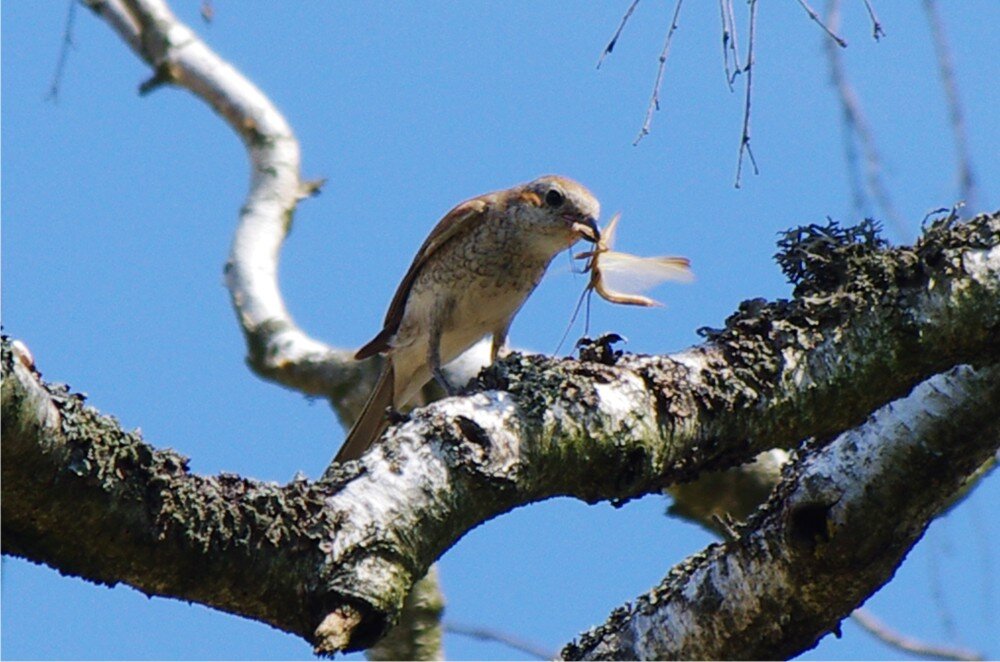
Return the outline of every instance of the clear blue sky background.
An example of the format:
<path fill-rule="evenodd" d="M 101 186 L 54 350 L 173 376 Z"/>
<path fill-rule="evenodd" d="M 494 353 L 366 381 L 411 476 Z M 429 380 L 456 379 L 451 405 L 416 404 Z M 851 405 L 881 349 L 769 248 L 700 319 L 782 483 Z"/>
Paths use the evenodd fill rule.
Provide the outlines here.
<path fill-rule="evenodd" d="M 216 3 L 216 21 L 205 26 L 191 0 L 175 7 L 217 51 L 254 80 L 283 109 L 303 144 L 305 176 L 329 178 L 322 196 L 302 203 L 283 255 L 281 279 L 289 307 L 303 328 L 336 346 L 357 347 L 377 330 L 386 306 L 415 249 L 442 213 L 464 198 L 555 171 L 588 184 L 609 212 L 622 211 L 619 248 L 645 254 L 679 253 L 692 259 L 698 282 L 656 290 L 668 308 L 636 311 L 595 301 L 591 331 L 618 331 L 636 352 L 670 352 L 697 342 L 696 327 L 719 326 L 743 298 L 788 296 L 790 290 L 772 259 L 777 232 L 798 224 L 860 218 L 851 205 L 839 114 L 822 55 L 821 32 L 794 1 L 761 3 L 752 125 L 760 176 L 746 175 L 743 189 L 733 188 L 743 100 L 724 85 L 717 3 L 687 3 L 674 41 L 652 134 L 635 148 L 673 3 L 642 2 L 614 52 L 599 72 L 593 66 L 629 2 Z M 167 88 L 140 99 L 135 89 L 150 73 L 103 24 L 81 8 L 58 102 L 45 101 L 63 30 L 65 2 L 3 3 L 3 325 L 31 348 L 46 379 L 67 382 L 156 446 L 177 448 L 199 473 L 234 472 L 277 482 L 321 474 L 343 435 L 328 406 L 255 378 L 243 364 L 243 344 L 222 283 L 222 267 L 248 178 L 244 148 L 213 113 L 185 92 Z M 555 649 L 658 581 L 672 565 L 711 541 L 696 527 L 664 517 L 666 499 L 652 497 L 616 509 L 563 499 L 525 508 L 476 528 L 442 558 L 440 565 L 450 621 L 494 627 Z M 17 559 L 4 558 L 2 570 L 2 653 L 5 658 L 311 658 L 307 644 L 263 625 L 173 600 L 147 598 L 128 587 L 105 589 Z M 876 44 L 861 2 L 845 7 L 846 61 L 884 155 L 886 182 L 906 225 L 888 232 L 895 241 L 913 239 L 926 212 L 958 200 L 954 152 L 927 24 L 918 2 L 876 2 L 888 36 Z M 911 635 L 969 645 L 999 657 L 997 507 L 1000 483 L 995 474 L 929 532 L 888 585 L 868 602 L 874 613 Z M 993 0 L 939 2 L 950 35 L 979 185 L 979 210 L 1000 204 L 999 3 Z M 553 352 L 584 282 L 560 256 L 513 326 L 513 344 Z M 900 658 L 847 621 L 841 638 L 828 637 L 804 658 Z M 449 635 L 446 650 L 452 658 L 512 658 L 518 652 Z M 737 4 L 745 44 L 745 5 Z"/>

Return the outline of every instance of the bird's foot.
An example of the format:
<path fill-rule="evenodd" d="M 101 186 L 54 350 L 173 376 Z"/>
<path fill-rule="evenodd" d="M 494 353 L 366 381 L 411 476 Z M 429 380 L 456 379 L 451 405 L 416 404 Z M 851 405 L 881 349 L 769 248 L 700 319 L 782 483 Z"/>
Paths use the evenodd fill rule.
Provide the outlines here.
<path fill-rule="evenodd" d="M 457 395 L 459 391 L 448 382 L 443 372 L 440 368 L 435 368 L 433 371 L 433 375 L 435 380 L 447 394 L 449 396 L 453 396 Z"/>

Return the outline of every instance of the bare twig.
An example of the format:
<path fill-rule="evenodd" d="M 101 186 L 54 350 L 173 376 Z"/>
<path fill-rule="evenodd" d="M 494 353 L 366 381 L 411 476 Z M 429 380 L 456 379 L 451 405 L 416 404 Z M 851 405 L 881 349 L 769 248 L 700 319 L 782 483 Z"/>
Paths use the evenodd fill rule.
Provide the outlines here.
<path fill-rule="evenodd" d="M 840 50 L 827 41 L 825 45 L 832 83 L 837 91 L 842 110 L 846 158 L 856 207 L 866 208 L 869 195 L 892 227 L 898 238 L 906 238 L 908 232 L 883 181 L 881 158 L 876 146 L 873 132 L 862 109 L 860 101 L 853 87 L 847 79 Z M 840 25 L 840 0 L 828 0 L 826 22 L 835 29 Z M 862 147 L 865 162 L 863 178 L 856 148 L 857 143 Z M 866 183 L 867 191 L 859 184 L 862 180 Z"/>
<path fill-rule="evenodd" d="M 955 79 L 953 62 L 942 20 L 938 12 L 934 0 L 924 0 L 923 5 L 930 27 L 936 56 L 938 61 L 941 80 L 945 93 L 956 151 L 957 171 L 961 198 L 965 201 L 968 208 L 975 210 L 976 186 L 966 132 L 963 112 Z"/>
<path fill-rule="evenodd" d="M 891 628 L 864 608 L 857 608 L 851 615 L 852 619 L 863 629 L 888 645 L 916 656 L 932 659 L 940 659 L 966 661 L 983 660 L 984 656 L 978 652 L 957 647 L 937 645 L 921 641 L 896 631 Z"/>
<path fill-rule="evenodd" d="M 877 42 L 880 38 L 880 37 L 885 35 L 885 33 L 870 1 L 868 0 L 864 0 L 864 3 L 869 15 L 872 25 L 873 33 L 873 37 Z"/>
<path fill-rule="evenodd" d="M 720 7 L 723 35 L 722 42 L 724 61 L 724 68 L 727 84 L 732 92 L 734 79 L 741 71 L 741 65 L 739 64 L 737 34 L 732 4 L 732 0 L 720 0 Z M 730 65 L 730 59 L 732 59 L 732 69 Z"/>
<path fill-rule="evenodd" d="M 69 4 L 62 38 L 56 65 L 51 84 L 45 98 L 50 101 L 54 102 L 58 102 L 59 91 L 69 54 L 74 46 L 73 33 L 77 3 L 77 0 L 69 0 Z"/>
<path fill-rule="evenodd" d="M 748 156 L 753 167 L 754 174 L 759 174 L 759 170 L 750 145 L 750 125 L 752 82 L 752 70 L 754 62 L 755 29 L 756 21 L 756 10 L 757 4 L 756 0 L 749 0 L 749 39 L 746 64 L 742 70 L 746 73 L 745 94 L 745 101 L 743 125 L 738 156 L 738 164 L 735 183 L 735 188 L 740 188 L 741 184 L 742 168 L 744 153 Z"/>
<path fill-rule="evenodd" d="M 521 639 L 513 635 L 489 628 L 460 624 L 452 622 L 445 622 L 443 628 L 447 632 L 485 641 L 497 642 L 536 658 L 546 660 L 551 660 L 558 657 L 557 652 L 548 650 L 541 646 Z"/>
<path fill-rule="evenodd" d="M 827 26 L 819 16 L 805 0 L 798 0 L 799 3 L 807 13 L 812 20 L 817 23 L 836 44 L 843 48 L 847 48 L 847 42 L 836 34 L 831 28 Z"/>
<path fill-rule="evenodd" d="M 623 16 L 619 25 L 613 36 L 606 46 L 599 59 L 596 66 L 599 69 L 606 56 L 612 52 L 626 24 L 633 13 L 640 0 L 633 0 Z"/>
<path fill-rule="evenodd" d="M 644 136 L 648 135 L 652 119 L 653 113 L 659 109 L 659 92 L 661 85 L 672 37 L 677 27 L 677 23 L 683 0 L 677 0 L 674 11 L 672 21 L 665 40 L 664 46 L 659 57 L 659 64 L 652 94 L 647 110 L 644 122 L 639 134 L 632 145 L 637 145 Z"/>

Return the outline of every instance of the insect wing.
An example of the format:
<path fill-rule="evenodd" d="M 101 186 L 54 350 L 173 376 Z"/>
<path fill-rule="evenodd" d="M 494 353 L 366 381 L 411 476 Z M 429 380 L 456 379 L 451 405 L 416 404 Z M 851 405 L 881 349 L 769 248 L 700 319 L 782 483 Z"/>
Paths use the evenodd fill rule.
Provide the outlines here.
<path fill-rule="evenodd" d="M 634 297 L 665 281 L 690 282 L 694 279 L 687 259 L 678 257 L 641 257 L 613 251 L 608 251 L 598 255 L 596 268 L 600 273 L 600 279 L 604 290 L 617 296 Z"/>

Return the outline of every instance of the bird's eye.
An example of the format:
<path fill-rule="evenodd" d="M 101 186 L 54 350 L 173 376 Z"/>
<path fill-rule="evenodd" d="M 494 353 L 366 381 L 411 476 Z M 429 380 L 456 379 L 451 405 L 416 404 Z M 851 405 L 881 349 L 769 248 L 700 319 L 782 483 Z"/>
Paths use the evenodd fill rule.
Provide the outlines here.
<path fill-rule="evenodd" d="M 545 196 L 545 201 L 548 206 L 555 208 L 561 206 L 565 200 L 565 196 L 559 191 L 555 189 L 550 189 Z"/>

